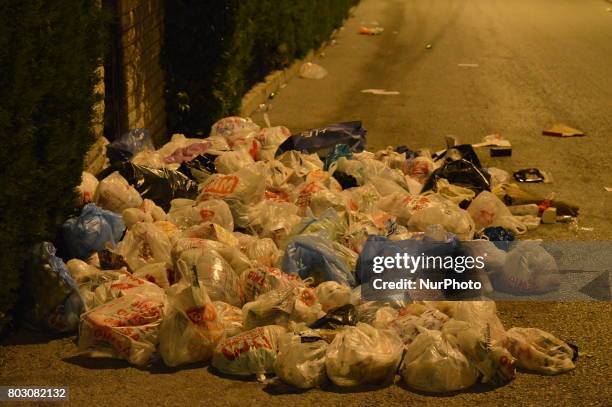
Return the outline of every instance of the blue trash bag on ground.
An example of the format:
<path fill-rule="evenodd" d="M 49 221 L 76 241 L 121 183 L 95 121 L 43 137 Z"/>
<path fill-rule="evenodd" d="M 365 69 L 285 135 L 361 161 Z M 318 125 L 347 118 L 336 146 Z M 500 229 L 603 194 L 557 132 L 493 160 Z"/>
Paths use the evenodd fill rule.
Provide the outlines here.
<path fill-rule="evenodd" d="M 26 270 L 26 278 L 24 282 L 25 312 L 25 321 L 33 327 L 58 333 L 73 332 L 77 330 L 81 313 L 84 309 L 83 302 L 76 284 L 70 275 L 66 266 L 62 260 L 55 255 L 56 250 L 53 244 L 49 242 L 43 242 L 34 246 L 29 264 Z"/>
<path fill-rule="evenodd" d="M 105 249 L 108 242 L 114 247 L 121 239 L 126 228 L 121 215 L 115 213 L 98 207 L 94 204 L 87 204 L 82 210 L 78 217 L 72 217 L 65 221 L 62 228 L 62 237 L 70 255 L 80 259 L 85 260 L 93 253 Z"/>
<path fill-rule="evenodd" d="M 341 284 L 353 287 L 357 286 L 354 271 L 354 266 L 356 259 L 356 254 L 352 252 L 348 249 L 320 235 L 298 235 L 291 239 L 288 244 L 282 259 L 281 268 L 285 273 L 297 273 L 302 279 L 313 278 L 316 284 L 326 281 L 335 281 Z"/>
<path fill-rule="evenodd" d="M 354 121 L 328 125 L 321 128 L 312 129 L 289 137 L 281 144 L 276 152 L 277 156 L 287 151 L 294 150 L 301 152 L 316 153 L 321 157 L 325 157 L 334 151 L 335 146 L 339 144 L 346 144 L 351 152 L 360 152 L 365 149 L 367 132 L 362 126 L 361 121 Z"/>
<path fill-rule="evenodd" d="M 451 233 L 447 233 L 445 240 L 436 240 L 426 237 L 421 239 L 399 240 L 395 241 L 382 236 L 370 235 L 364 244 L 358 259 L 356 269 L 356 276 L 360 284 L 367 283 L 378 274 L 374 272 L 375 268 L 375 257 L 391 257 L 395 258 L 397 254 L 403 255 L 405 253 L 412 257 L 417 257 L 438 256 L 443 257 L 455 255 L 460 241 Z M 426 271 L 424 267 L 420 267 L 416 270 L 412 271 L 411 269 L 401 270 L 406 277 Z"/>
<path fill-rule="evenodd" d="M 149 131 L 145 129 L 137 128 L 129 131 L 123 134 L 117 139 L 106 146 L 106 153 L 110 163 L 112 164 L 120 162 L 130 161 L 137 153 L 147 149 L 154 150 L 154 146 Z"/>

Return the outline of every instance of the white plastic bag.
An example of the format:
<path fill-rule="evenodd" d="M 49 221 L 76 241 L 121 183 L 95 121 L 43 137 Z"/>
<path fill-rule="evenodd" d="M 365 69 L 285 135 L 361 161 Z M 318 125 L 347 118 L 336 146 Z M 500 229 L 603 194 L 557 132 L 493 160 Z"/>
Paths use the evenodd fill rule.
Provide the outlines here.
<path fill-rule="evenodd" d="M 557 263 L 553 256 L 542 247 L 538 241 L 521 241 L 514 244 L 509 252 L 507 253 L 505 262 L 502 271 L 491 274 L 491 280 L 496 290 L 517 294 L 536 294 L 548 292 L 557 289 L 560 284 L 560 277 Z"/>
<path fill-rule="evenodd" d="M 527 227 L 512 215 L 504 203 L 494 194 L 488 191 L 481 191 L 466 209 L 474 221 L 477 229 L 478 230 L 491 226 L 500 226 L 510 230 L 516 234 L 523 234 L 527 232 Z"/>
<path fill-rule="evenodd" d="M 326 69 L 319 65 L 311 62 L 306 62 L 301 66 L 299 71 L 300 77 L 307 79 L 321 79 L 325 77 L 328 73 Z"/>
<path fill-rule="evenodd" d="M 217 311 L 218 316 L 223 324 L 225 337 L 229 338 L 243 332 L 243 321 L 242 310 L 239 308 L 223 302 L 221 301 L 214 301 L 213 303 Z"/>
<path fill-rule="evenodd" d="M 262 239 L 254 239 L 243 248 L 243 252 L 252 260 L 264 266 L 272 267 L 277 263 L 280 253 L 274 241 L 269 238 L 264 238 Z"/>
<path fill-rule="evenodd" d="M 99 183 L 98 179 L 92 174 L 86 171 L 82 171 L 81 183 L 76 188 L 77 195 L 77 199 L 76 206 L 80 207 L 85 205 L 85 204 L 93 202 L 95 193 Z"/>
<path fill-rule="evenodd" d="M 159 263 L 151 263 L 144 266 L 133 272 L 133 276 L 153 283 L 164 289 L 170 288 L 169 272 L 170 274 L 172 270 L 165 261 Z"/>
<path fill-rule="evenodd" d="M 270 325 L 253 329 L 224 340 L 220 342 L 214 352 L 211 365 L 223 373 L 241 376 L 247 376 L 256 375 L 257 379 L 261 380 L 265 379 L 265 374 L 274 372 L 274 362 L 276 358 L 278 350 L 278 341 L 280 336 L 286 332 L 285 327 L 274 325 Z"/>
<path fill-rule="evenodd" d="M 186 277 L 167 291 L 169 307 L 159 330 L 159 350 L 165 364 L 172 367 L 184 364 L 209 360 L 212 356 L 213 351 L 217 344 L 223 337 L 225 327 L 206 291 L 198 282 L 194 275 L 190 281 Z"/>
<path fill-rule="evenodd" d="M 275 290 L 281 290 L 288 289 L 295 286 L 303 284 L 300 279 L 296 276 L 284 273 L 280 270 L 276 268 L 264 266 L 256 266 L 244 272 L 241 276 L 241 284 L 246 301 L 254 301 L 262 294 Z"/>
<path fill-rule="evenodd" d="M 248 118 L 244 118 L 235 116 L 230 116 L 221 119 L 214 123 L 211 129 L 210 137 L 221 136 L 229 140 L 241 135 L 247 135 L 253 133 L 257 133 L 260 129 L 258 125 L 253 122 Z"/>
<path fill-rule="evenodd" d="M 279 351 L 274 364 L 274 370 L 277 376 L 285 382 L 297 388 L 306 389 L 316 387 L 321 385 L 325 382 L 327 378 L 325 366 L 325 356 L 328 345 L 316 332 L 309 330 L 294 333 L 290 332 L 281 336 L 279 340 Z"/>
<path fill-rule="evenodd" d="M 222 174 L 229 174 L 233 173 L 250 164 L 254 164 L 254 161 L 250 154 L 246 151 L 242 150 L 232 151 L 225 152 L 221 154 L 216 158 L 214 162 L 217 173 Z"/>
<path fill-rule="evenodd" d="M 468 388 L 475 384 L 478 378 L 478 371 L 446 336 L 438 331 L 421 328 L 419 334 L 411 344 L 407 346 L 404 359 L 400 371 L 402 378 L 406 384 L 420 391 L 436 393 L 442 393 L 460 390 Z"/>
<path fill-rule="evenodd" d="M 93 306 L 96 307 L 120 297 L 130 294 L 137 293 L 145 295 L 163 295 L 165 290 L 153 283 L 133 275 L 127 274 L 115 280 L 109 281 L 99 285 L 94 292 L 94 297 Z"/>
<path fill-rule="evenodd" d="M 434 161 L 429 157 L 424 156 L 420 156 L 412 159 L 407 160 L 403 166 L 402 170 L 405 174 L 418 181 L 419 183 L 424 184 L 429 178 L 431 174 L 436 168 Z"/>
<path fill-rule="evenodd" d="M 183 254 L 176 264 L 176 266 L 181 275 L 188 275 L 194 267 L 195 268 L 201 284 L 205 287 L 208 294 L 213 301 L 222 301 L 235 306 L 240 306 L 244 303 L 244 299 L 239 278 L 232 268 L 218 252 L 210 250 L 206 255 L 191 257 L 189 251 Z"/>
<path fill-rule="evenodd" d="M 171 264 L 170 258 L 171 242 L 167 235 L 153 224 L 139 222 L 126 232 L 124 239 L 120 242 L 117 248 L 117 253 L 123 256 L 132 270 L 136 270 L 147 264 L 163 262 Z"/>
<path fill-rule="evenodd" d="M 152 201 L 148 199 L 144 199 L 142 205 L 138 208 L 131 208 L 125 209 L 122 213 L 122 217 L 125 224 L 128 229 L 138 222 L 149 222 L 149 223 L 166 220 L 166 213 Z"/>
<path fill-rule="evenodd" d="M 195 201 L 180 199 L 176 199 L 171 202 L 171 207 L 168 215 L 168 219 L 182 229 L 186 229 L 204 222 L 211 222 L 219 225 L 231 232 L 234 228 L 234 224 L 232 215 L 229 206 L 223 200 L 217 199 L 211 199 L 196 203 Z"/>
<path fill-rule="evenodd" d="M 126 359 L 132 364 L 142 366 L 150 361 L 158 342 L 158 335 L 159 327 L 164 316 L 166 299 L 165 294 L 135 293 L 117 298 L 82 315 L 79 330 L 78 346 L 81 354 L 92 357 L 106 357 Z"/>
<path fill-rule="evenodd" d="M 348 327 L 337 335 L 327 349 L 326 356 L 326 371 L 328 376 L 336 385 L 345 387 L 369 384 L 380 384 L 392 381 L 402 357 L 403 346 L 398 336 L 390 330 L 381 330 L 364 323 L 359 323 L 355 326 Z"/>
<path fill-rule="evenodd" d="M 275 154 L 278 148 L 291 134 L 289 130 L 283 126 L 277 126 L 275 127 L 270 127 L 262 128 L 256 137 L 260 143 L 261 147 L 257 153 L 257 160 L 264 161 L 274 160 Z"/>
<path fill-rule="evenodd" d="M 322 310 L 325 312 L 333 308 L 337 308 L 350 303 L 351 299 L 351 291 L 350 287 L 338 283 L 334 281 L 327 281 L 318 285 L 315 292 L 318 299 L 322 306 Z"/>
<path fill-rule="evenodd" d="M 464 210 L 460 208 L 454 203 L 436 194 L 426 196 L 430 200 L 430 204 L 426 207 L 415 211 L 411 217 L 407 224 L 408 228 L 419 231 L 426 231 L 428 226 L 435 224 L 440 224 L 448 231 L 454 233 L 461 240 L 472 240 L 475 230 L 474 222 L 468 213 Z"/>
<path fill-rule="evenodd" d="M 304 322 L 308 324 L 312 323 L 324 315 L 321 306 L 318 302 L 313 289 L 298 286 L 285 289 L 279 289 L 273 290 L 261 295 L 254 301 L 246 303 L 243 308 L 244 324 L 245 329 L 251 329 L 258 326 L 273 325 L 287 326 L 290 321 L 297 322 Z"/>
<path fill-rule="evenodd" d="M 433 308 L 428 308 L 419 315 L 406 314 L 400 316 L 389 324 L 389 328 L 395 330 L 403 341 L 404 345 L 408 345 L 412 343 L 419 334 L 422 328 L 439 331 L 450 318 L 445 314 Z"/>
<path fill-rule="evenodd" d="M 265 162 L 258 162 L 245 166 L 238 171 L 228 175 L 216 174 L 211 175 L 201 186 L 201 193 L 197 200 L 200 202 L 210 199 L 215 199 L 234 200 L 244 204 L 252 204 L 262 200 L 265 192 L 265 175 L 267 171 Z"/>
<path fill-rule="evenodd" d="M 124 177 L 117 172 L 113 172 L 112 174 L 100 181 L 96 190 L 94 197 L 94 202 L 99 206 L 105 209 L 121 214 L 125 209 L 132 208 L 139 208 L 142 204 L 143 200 L 138 191 L 131 186 Z"/>
<path fill-rule="evenodd" d="M 517 360 L 517 365 L 522 368 L 541 373 L 551 375 L 557 374 L 569 371 L 574 369 L 575 351 L 568 344 L 549 333 L 536 328 L 515 328 L 508 329 L 504 345 Z"/>

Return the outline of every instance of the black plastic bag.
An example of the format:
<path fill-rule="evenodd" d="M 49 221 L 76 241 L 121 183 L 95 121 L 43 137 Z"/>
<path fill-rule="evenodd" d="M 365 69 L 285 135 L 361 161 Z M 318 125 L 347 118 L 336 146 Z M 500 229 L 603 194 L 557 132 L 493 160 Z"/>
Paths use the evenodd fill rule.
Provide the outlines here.
<path fill-rule="evenodd" d="M 356 178 L 341 171 L 334 171 L 333 176 L 338 182 L 341 186 L 343 190 L 345 189 L 359 186 L 357 182 Z"/>
<path fill-rule="evenodd" d="M 450 155 L 458 153 L 461 157 L 459 157 L 470 162 L 478 169 L 482 169 L 482 166 L 477 154 L 474 149 L 472 145 L 468 144 L 464 144 L 462 145 L 458 145 L 444 151 L 438 155 L 434 157 L 434 161 L 438 161 L 441 159 L 447 159 Z M 455 161 L 454 159 L 449 161 Z"/>
<path fill-rule="evenodd" d="M 448 162 L 433 172 L 424 186 L 422 192 L 430 190 L 436 190 L 437 181 L 442 178 L 447 179 L 450 184 L 456 185 L 467 188 L 475 192 L 477 196 L 483 190 L 490 191 L 490 175 L 485 171 L 480 169 L 473 163 L 465 159 L 462 159 L 454 161 Z"/>
<path fill-rule="evenodd" d="M 347 304 L 340 307 L 330 309 L 325 316 L 312 323 L 308 328 L 315 329 L 335 329 L 341 326 L 351 325 L 352 326 L 356 325 L 358 321 L 356 308 L 351 304 Z"/>
<path fill-rule="evenodd" d="M 145 149 L 153 150 L 154 148 L 149 131 L 145 129 L 136 128 L 138 129 L 133 129 L 123 134 L 117 139 L 106 146 L 106 154 L 111 164 L 129 161 L 139 152 Z"/>
<path fill-rule="evenodd" d="M 199 183 L 204 181 L 209 175 L 216 173 L 215 160 L 218 156 L 210 154 L 201 154 L 188 161 L 183 161 L 178 169 L 178 171 L 184 174 L 191 179 Z"/>
<path fill-rule="evenodd" d="M 181 172 L 164 168 L 157 169 L 135 164 L 130 162 L 122 162 L 111 166 L 105 170 L 104 177 L 117 170 L 141 195 L 144 198 L 150 199 L 167 212 L 170 208 L 170 203 L 173 199 L 182 198 L 195 199 L 198 194 L 198 184 Z"/>
<path fill-rule="evenodd" d="M 354 121 L 327 125 L 321 128 L 312 129 L 289 137 L 280 145 L 276 152 L 277 156 L 287 151 L 294 150 L 301 152 L 316 153 L 321 157 L 326 157 L 329 153 L 333 152 L 336 145 L 341 144 L 346 144 L 351 152 L 360 152 L 365 149 L 367 132 L 362 126 L 361 121 Z"/>

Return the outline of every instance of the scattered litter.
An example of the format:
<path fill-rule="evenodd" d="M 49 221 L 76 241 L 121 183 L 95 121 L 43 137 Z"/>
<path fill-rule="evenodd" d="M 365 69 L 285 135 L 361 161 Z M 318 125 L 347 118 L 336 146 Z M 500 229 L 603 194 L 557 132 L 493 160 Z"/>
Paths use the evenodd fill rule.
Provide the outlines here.
<path fill-rule="evenodd" d="M 459 63 L 458 66 L 461 67 L 477 67 L 480 65 L 476 63 Z"/>
<path fill-rule="evenodd" d="M 361 93 L 368 93 L 378 95 L 398 95 L 401 93 L 398 91 L 389 91 L 382 89 L 365 89 L 361 90 Z"/>
<path fill-rule="evenodd" d="M 493 157 L 507 157 L 512 155 L 512 148 L 508 147 L 492 147 L 490 150 L 490 156 Z"/>
<path fill-rule="evenodd" d="M 430 49 L 434 46 L 430 43 L 428 43 L 425 48 L 428 49 Z"/>
<path fill-rule="evenodd" d="M 364 35 L 380 35 L 384 31 L 384 27 L 371 27 L 361 26 L 359 29 L 359 34 Z"/>
<path fill-rule="evenodd" d="M 552 179 L 549 174 L 536 168 L 525 169 L 519 170 L 513 173 L 514 178 L 519 182 L 530 183 L 551 183 Z"/>
<path fill-rule="evenodd" d="M 300 68 L 299 73 L 300 77 L 307 79 L 321 79 L 328 75 L 328 71 L 320 65 L 310 62 L 305 62 Z"/>
<path fill-rule="evenodd" d="M 585 133 L 580 130 L 570 127 L 564 124 L 556 124 L 547 130 L 545 130 L 541 133 L 544 135 L 560 137 L 576 137 L 585 136 Z"/>
<path fill-rule="evenodd" d="M 544 224 L 552 224 L 556 223 L 557 219 L 557 212 L 556 208 L 552 207 L 550 207 L 543 211 L 541 218 L 541 222 Z"/>
<path fill-rule="evenodd" d="M 604 189 L 608 192 L 612 192 L 612 187 L 604 187 Z"/>
<path fill-rule="evenodd" d="M 510 141 L 505 138 L 499 134 L 492 134 L 484 137 L 480 143 L 472 144 L 472 147 L 485 147 L 489 146 L 504 147 L 511 147 Z"/>

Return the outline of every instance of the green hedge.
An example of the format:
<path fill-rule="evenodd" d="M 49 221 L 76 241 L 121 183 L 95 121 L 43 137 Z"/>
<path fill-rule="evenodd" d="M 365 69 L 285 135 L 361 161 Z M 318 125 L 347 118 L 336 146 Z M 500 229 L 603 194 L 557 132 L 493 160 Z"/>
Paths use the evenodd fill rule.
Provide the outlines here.
<path fill-rule="evenodd" d="M 21 273 L 31 245 L 37 241 L 54 238 L 58 228 L 72 208 L 74 186 L 80 182 L 83 156 L 93 141 L 90 129 L 92 106 L 96 98 L 92 91 L 97 79 L 94 73 L 104 49 L 104 20 L 95 0 L 3 0 L 0 15 L 0 267 L 0 332 L 10 320 L 18 294 Z"/>
<path fill-rule="evenodd" d="M 349 9 L 358 0 L 228 0 L 224 1 L 166 0 L 165 5 L 165 42 L 163 57 L 166 72 L 168 128 L 171 132 L 184 132 L 188 134 L 208 134 L 211 124 L 217 119 L 237 112 L 242 97 L 249 88 L 273 70 L 285 66 L 295 59 L 305 56 L 308 51 L 317 47 L 328 38 L 333 30 L 340 26 Z"/>

